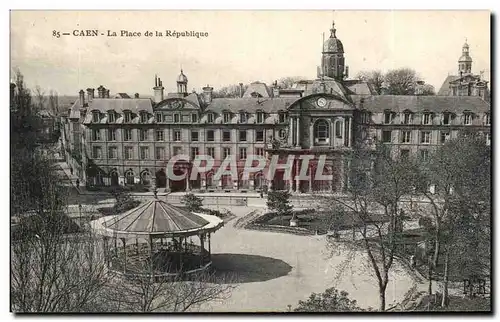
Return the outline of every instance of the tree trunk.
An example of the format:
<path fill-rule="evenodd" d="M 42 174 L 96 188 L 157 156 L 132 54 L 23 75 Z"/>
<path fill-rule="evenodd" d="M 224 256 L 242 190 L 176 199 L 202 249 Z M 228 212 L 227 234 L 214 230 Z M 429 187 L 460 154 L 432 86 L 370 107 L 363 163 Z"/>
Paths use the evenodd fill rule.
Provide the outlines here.
<path fill-rule="evenodd" d="M 445 258 L 444 269 L 443 288 L 442 300 L 441 307 L 446 307 L 448 304 L 448 283 L 449 277 L 448 279 L 449 272 L 448 268 L 449 264 L 449 251 L 446 251 Z"/>
<path fill-rule="evenodd" d="M 432 265 L 430 256 L 429 255 L 428 264 L 428 278 L 429 282 L 428 287 L 428 294 L 431 295 L 432 295 Z"/>
<path fill-rule="evenodd" d="M 379 310 L 380 312 L 384 312 L 385 310 L 386 300 L 385 287 L 380 286 L 379 289 L 379 299 L 380 301 L 379 306 Z"/>
<path fill-rule="evenodd" d="M 435 269 L 437 267 L 440 249 L 440 221 L 438 218 L 436 221 L 435 240 L 435 248 L 433 258 L 433 265 Z"/>

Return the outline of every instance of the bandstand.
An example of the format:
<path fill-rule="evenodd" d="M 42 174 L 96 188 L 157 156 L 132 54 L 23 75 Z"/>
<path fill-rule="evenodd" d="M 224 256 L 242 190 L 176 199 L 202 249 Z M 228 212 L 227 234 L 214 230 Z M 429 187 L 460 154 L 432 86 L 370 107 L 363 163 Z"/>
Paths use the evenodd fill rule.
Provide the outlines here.
<path fill-rule="evenodd" d="M 92 222 L 91 226 L 96 233 L 103 237 L 104 254 L 108 268 L 112 271 L 130 277 L 149 277 L 154 278 L 184 276 L 205 270 L 211 266 L 211 234 L 223 226 L 223 220 L 215 216 L 190 212 L 172 205 L 155 197 L 152 201 L 148 201 L 120 215 L 103 217 Z"/>

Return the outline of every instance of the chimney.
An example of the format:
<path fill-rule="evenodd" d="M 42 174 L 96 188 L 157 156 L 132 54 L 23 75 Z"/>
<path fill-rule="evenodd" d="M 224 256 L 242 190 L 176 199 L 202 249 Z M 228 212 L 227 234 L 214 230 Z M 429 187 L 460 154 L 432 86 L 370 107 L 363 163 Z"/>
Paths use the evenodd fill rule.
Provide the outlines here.
<path fill-rule="evenodd" d="M 210 104 L 212 100 L 213 87 L 210 87 L 207 83 L 207 86 L 202 88 L 203 92 L 203 94 L 204 100 L 206 104 Z"/>
<path fill-rule="evenodd" d="M 155 103 L 159 103 L 159 102 L 163 101 L 164 97 L 164 87 L 162 86 L 162 82 L 160 78 L 155 76 L 155 87 L 153 88 L 154 92 L 154 97 Z"/>
<path fill-rule="evenodd" d="M 95 91 L 95 89 L 91 88 L 87 88 L 88 100 L 89 103 L 93 100 Z"/>
<path fill-rule="evenodd" d="M 273 84 L 272 89 L 273 97 L 279 97 L 279 89 L 277 80 L 275 80 Z"/>
<path fill-rule="evenodd" d="M 244 94 L 243 87 L 243 83 L 239 83 L 240 92 L 239 95 L 240 93 L 240 98 L 242 98 Z"/>
<path fill-rule="evenodd" d="M 79 92 L 79 99 L 80 105 L 82 108 L 85 104 L 85 93 L 82 88 Z"/>
<path fill-rule="evenodd" d="M 134 96 L 136 99 L 139 98 L 139 93 L 135 93 Z"/>
<path fill-rule="evenodd" d="M 97 88 L 98 92 L 98 98 L 104 98 L 105 88 L 104 89 L 103 85 L 101 85 Z"/>
<path fill-rule="evenodd" d="M 345 69 L 345 78 L 348 78 L 349 76 L 349 66 L 346 66 Z"/>
<path fill-rule="evenodd" d="M 105 91 L 105 98 L 110 98 L 110 91 L 111 90 L 107 89 Z"/>

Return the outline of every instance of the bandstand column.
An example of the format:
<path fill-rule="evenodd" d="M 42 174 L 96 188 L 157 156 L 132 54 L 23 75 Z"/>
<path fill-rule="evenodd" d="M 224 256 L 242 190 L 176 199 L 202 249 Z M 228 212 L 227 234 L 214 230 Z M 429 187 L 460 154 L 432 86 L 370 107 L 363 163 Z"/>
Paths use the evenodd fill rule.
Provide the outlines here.
<path fill-rule="evenodd" d="M 288 141 L 291 146 L 292 145 L 294 144 L 294 118 L 290 118 L 289 121 L 289 125 L 288 134 L 289 132 Z"/>
<path fill-rule="evenodd" d="M 200 240 L 201 250 L 200 249 L 201 260 L 201 264 L 203 265 L 204 249 L 204 238 L 203 234 L 200 234 L 199 236 Z"/>
<path fill-rule="evenodd" d="M 211 239 L 210 232 L 207 237 L 208 237 L 208 252 L 209 252 L 208 254 L 210 262 L 211 260 Z"/>
<path fill-rule="evenodd" d="M 190 183 L 190 172 L 188 169 L 186 172 L 186 191 L 190 191 L 191 190 Z"/>
<path fill-rule="evenodd" d="M 154 273 L 153 256 L 153 239 L 151 235 L 149 235 L 149 239 L 150 253 L 150 270 L 151 280 L 154 280 Z"/>
<path fill-rule="evenodd" d="M 301 117 L 297 116 L 296 121 L 296 137 L 297 135 L 296 142 L 296 146 L 299 147 L 300 147 L 300 118 Z"/>
<path fill-rule="evenodd" d="M 352 117 L 348 117 L 349 126 L 348 135 L 348 147 L 351 147 L 352 141 L 351 143 L 352 139 Z"/>

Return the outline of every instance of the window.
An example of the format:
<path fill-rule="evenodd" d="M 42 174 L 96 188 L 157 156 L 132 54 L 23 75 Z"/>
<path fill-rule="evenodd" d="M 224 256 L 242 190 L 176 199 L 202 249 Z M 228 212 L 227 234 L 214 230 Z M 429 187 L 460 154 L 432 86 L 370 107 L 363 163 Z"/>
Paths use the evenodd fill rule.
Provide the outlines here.
<path fill-rule="evenodd" d="M 174 141 L 181 141 L 181 130 L 174 130 Z"/>
<path fill-rule="evenodd" d="M 464 125 L 471 125 L 472 123 L 472 114 L 470 113 L 465 113 L 464 116 Z"/>
<path fill-rule="evenodd" d="M 162 114 L 160 113 L 156 113 L 156 122 L 158 123 L 162 123 L 163 119 Z"/>
<path fill-rule="evenodd" d="M 191 159 L 194 160 L 199 153 L 199 148 L 197 147 L 191 147 Z"/>
<path fill-rule="evenodd" d="M 174 123 L 179 123 L 180 121 L 180 115 L 178 114 L 174 114 Z"/>
<path fill-rule="evenodd" d="M 369 124 L 370 122 L 370 116 L 369 112 L 362 112 L 361 115 L 361 123 L 364 124 Z"/>
<path fill-rule="evenodd" d="M 485 116 L 485 125 L 491 125 L 490 113 L 486 113 Z"/>
<path fill-rule="evenodd" d="M 431 118 L 432 114 L 430 113 L 424 113 L 423 116 L 422 120 L 422 124 L 427 125 L 431 125 L 432 123 L 432 116 Z"/>
<path fill-rule="evenodd" d="M 182 154 L 182 147 L 175 147 L 173 148 L 174 154 L 174 155 L 178 155 Z"/>
<path fill-rule="evenodd" d="M 223 119 L 224 123 L 230 123 L 231 119 L 231 114 L 229 112 L 225 112 L 223 115 Z"/>
<path fill-rule="evenodd" d="M 108 123 L 114 123 L 115 121 L 115 112 L 113 111 L 109 111 L 108 114 Z"/>
<path fill-rule="evenodd" d="M 102 156 L 102 152 L 101 147 L 93 147 L 93 152 L 92 154 L 94 159 L 100 159 Z"/>
<path fill-rule="evenodd" d="M 239 115 L 239 122 L 242 123 L 246 123 L 247 121 L 247 117 L 246 112 L 240 112 Z"/>
<path fill-rule="evenodd" d="M 207 122 L 210 123 L 214 123 L 214 114 L 212 113 L 208 113 L 207 116 Z"/>
<path fill-rule="evenodd" d="M 451 114 L 449 113 L 444 113 L 443 116 L 443 125 L 450 125 L 451 121 Z"/>
<path fill-rule="evenodd" d="M 412 113 L 408 112 L 404 112 L 406 113 L 403 113 L 403 117 L 402 122 L 404 124 L 411 124 L 412 122 Z"/>
<path fill-rule="evenodd" d="M 145 112 L 141 112 L 140 119 L 141 123 L 147 123 L 148 121 L 148 114 Z"/>
<path fill-rule="evenodd" d="M 327 143 L 329 138 L 329 129 L 328 122 L 325 120 L 318 120 L 315 124 L 314 126 L 315 142 L 320 143 Z M 336 127 L 338 125 L 337 121 L 336 123 Z"/>
<path fill-rule="evenodd" d="M 165 156 L 165 151 L 164 147 L 156 147 L 155 152 L 155 159 L 158 160 L 163 160 Z"/>
<path fill-rule="evenodd" d="M 264 142 L 264 131 L 262 130 L 257 130 L 256 133 L 256 142 Z"/>
<path fill-rule="evenodd" d="M 405 143 L 410 143 L 411 141 L 411 131 L 402 131 L 402 141 L 400 142 Z"/>
<path fill-rule="evenodd" d="M 257 113 L 257 123 L 264 123 L 264 113 L 260 111 L 258 112 Z"/>
<path fill-rule="evenodd" d="M 199 132 L 195 130 L 192 130 L 191 133 L 191 141 L 197 142 L 198 140 L 199 142 Z"/>
<path fill-rule="evenodd" d="M 224 159 L 231 155 L 231 148 L 226 147 L 224 148 L 223 149 L 223 157 Z"/>
<path fill-rule="evenodd" d="M 109 147 L 108 150 L 108 158 L 111 159 L 116 159 L 117 157 L 117 147 Z"/>
<path fill-rule="evenodd" d="M 108 129 L 108 141 L 116 141 L 116 130 L 114 129 Z"/>
<path fill-rule="evenodd" d="M 260 156 L 264 156 L 265 150 L 264 152 L 264 148 L 256 148 L 256 155 Z"/>
<path fill-rule="evenodd" d="M 149 159 L 149 148 L 147 147 L 140 147 L 140 158 L 143 160 Z"/>
<path fill-rule="evenodd" d="M 443 132 L 443 130 L 440 134 L 440 143 L 443 144 L 448 141 L 449 141 L 450 137 L 450 133 L 448 132 Z"/>
<path fill-rule="evenodd" d="M 382 142 L 385 143 L 390 143 L 392 140 L 392 131 L 382 131 Z"/>
<path fill-rule="evenodd" d="M 341 138 L 343 137 L 342 132 L 343 134 L 343 122 L 344 121 L 339 120 L 335 121 L 335 134 L 336 138 Z M 328 125 L 327 123 L 326 126 Z"/>
<path fill-rule="evenodd" d="M 285 123 L 286 121 L 286 114 L 282 112 L 280 112 L 279 115 L 279 123 Z"/>
<path fill-rule="evenodd" d="M 100 131 L 99 129 L 96 129 L 92 130 L 92 140 L 95 141 L 100 141 L 101 139 Z"/>
<path fill-rule="evenodd" d="M 427 150 L 422 150 L 421 149 L 420 154 L 422 161 L 428 161 L 429 157 L 429 151 Z"/>
<path fill-rule="evenodd" d="M 384 114 L 384 123 L 387 124 L 391 124 L 392 122 L 393 117 L 393 113 L 390 111 L 385 111 Z"/>
<path fill-rule="evenodd" d="M 239 159 L 241 160 L 245 160 L 247 157 L 247 148 L 243 147 L 242 146 L 239 150 Z"/>
<path fill-rule="evenodd" d="M 215 148 L 213 147 L 207 147 L 207 153 L 210 157 L 215 158 Z"/>
<path fill-rule="evenodd" d="M 131 121 L 131 112 L 129 111 L 125 111 L 124 114 L 124 119 L 125 123 L 130 123 Z"/>
<path fill-rule="evenodd" d="M 156 130 L 156 141 L 164 141 L 164 131 L 162 130 Z"/>
<path fill-rule="evenodd" d="M 144 141 L 148 140 L 148 130 L 144 129 L 141 129 L 140 132 L 140 141 Z"/>
<path fill-rule="evenodd" d="M 133 148 L 131 147 L 125 147 L 125 159 L 128 160 L 133 159 Z"/>
<path fill-rule="evenodd" d="M 126 182 L 126 184 L 130 184 L 131 185 L 135 183 L 135 179 L 134 174 L 132 170 L 128 170 L 125 174 Z"/>
<path fill-rule="evenodd" d="M 212 142 L 214 141 L 214 130 L 207 130 L 207 141 Z"/>
<path fill-rule="evenodd" d="M 242 142 L 246 142 L 247 140 L 247 132 L 246 130 L 243 130 L 239 131 L 239 141 Z"/>
<path fill-rule="evenodd" d="M 99 123 L 100 121 L 100 113 L 97 111 L 96 111 L 92 113 L 93 115 L 93 122 L 95 123 Z"/>
<path fill-rule="evenodd" d="M 401 151 L 400 149 L 400 154 L 402 159 L 407 159 L 409 156 L 410 150 L 406 149 L 402 149 Z"/>
<path fill-rule="evenodd" d="M 225 131 L 223 131 L 223 140 L 224 142 L 228 142 L 231 141 L 231 132 L 227 130 Z"/>
<path fill-rule="evenodd" d="M 430 131 L 421 131 L 421 143 L 425 144 L 429 144 L 430 143 L 431 133 Z"/>
<path fill-rule="evenodd" d="M 487 146 L 491 145 L 491 135 L 490 133 L 486 133 L 486 144 Z"/>
<path fill-rule="evenodd" d="M 124 141 L 131 141 L 132 139 L 132 129 L 125 129 L 124 132 Z"/>

